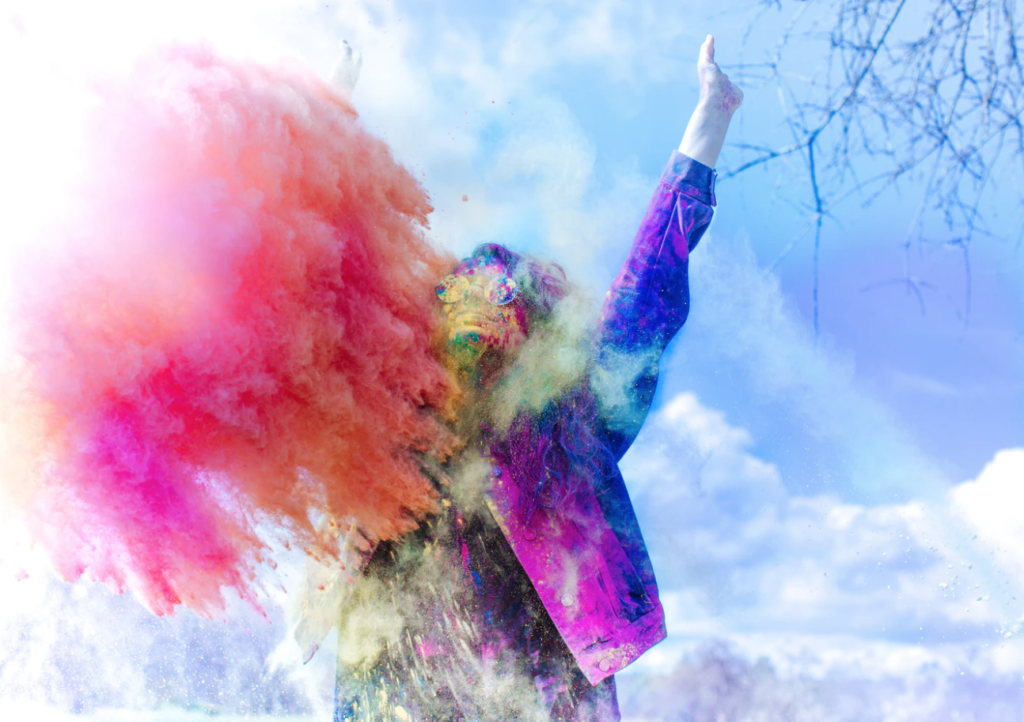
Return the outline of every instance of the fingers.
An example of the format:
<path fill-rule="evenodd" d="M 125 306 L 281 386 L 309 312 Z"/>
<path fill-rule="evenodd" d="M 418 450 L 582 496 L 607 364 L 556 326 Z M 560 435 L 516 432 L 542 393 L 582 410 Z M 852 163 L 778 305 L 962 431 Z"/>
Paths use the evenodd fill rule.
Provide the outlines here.
<path fill-rule="evenodd" d="M 347 40 L 343 40 L 338 44 L 341 51 L 341 57 L 335 66 L 330 77 L 330 82 L 340 93 L 350 96 L 358 80 L 362 63 L 362 54 L 354 50 Z"/>
<path fill-rule="evenodd" d="M 357 73 L 362 63 L 362 53 L 354 50 L 347 40 L 343 39 L 339 44 L 339 47 L 342 51 L 342 61 L 355 68 Z"/>
<path fill-rule="evenodd" d="M 714 65 L 714 40 L 713 36 L 709 34 L 701 46 L 698 61 L 698 66 Z"/>

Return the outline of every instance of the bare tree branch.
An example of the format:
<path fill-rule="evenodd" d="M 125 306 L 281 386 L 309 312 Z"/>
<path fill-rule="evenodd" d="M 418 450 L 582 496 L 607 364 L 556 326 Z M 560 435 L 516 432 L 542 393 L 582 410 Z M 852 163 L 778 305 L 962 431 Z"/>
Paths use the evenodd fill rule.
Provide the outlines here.
<path fill-rule="evenodd" d="M 799 157 L 803 160 L 810 220 L 779 255 L 773 267 L 814 227 L 814 326 L 819 331 L 818 273 L 823 221 L 838 204 L 854 195 L 863 196 L 865 206 L 895 190 L 903 177 L 923 181 L 923 198 L 904 239 L 905 248 L 926 242 L 926 232 L 939 220 L 946 231 L 945 246 L 961 250 L 965 276 L 963 323 L 969 321 L 971 302 L 969 248 L 974 239 L 998 237 L 985 222 L 1000 178 L 1011 172 L 1019 189 L 1024 166 L 1024 63 L 1021 56 L 1020 13 L 1015 0 L 803 0 L 764 0 L 745 37 L 750 37 L 770 13 L 791 13 L 766 61 L 740 67 L 743 83 L 775 87 L 789 141 L 746 142 L 729 146 L 735 164 L 720 175 L 723 182 L 756 167 L 768 168 L 781 159 Z M 909 261 L 900 280 L 923 302 L 921 290 L 932 287 L 915 277 Z M 823 58 L 808 73 L 807 57 Z M 1016 199 L 1019 214 L 1024 205 L 1023 189 Z"/>

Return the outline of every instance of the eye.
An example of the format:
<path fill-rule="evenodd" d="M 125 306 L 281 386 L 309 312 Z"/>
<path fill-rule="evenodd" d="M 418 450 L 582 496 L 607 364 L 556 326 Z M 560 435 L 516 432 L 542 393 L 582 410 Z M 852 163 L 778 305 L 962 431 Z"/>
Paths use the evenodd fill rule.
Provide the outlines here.
<path fill-rule="evenodd" d="M 463 298 L 469 285 L 468 279 L 463 276 L 450 275 L 441 279 L 435 290 L 438 297 L 443 303 L 453 303 L 457 302 Z"/>
<path fill-rule="evenodd" d="M 519 294 L 519 290 L 518 285 L 515 280 L 507 276 L 502 276 L 492 280 L 488 286 L 487 291 L 488 302 L 497 306 L 505 305 L 513 301 Z"/>

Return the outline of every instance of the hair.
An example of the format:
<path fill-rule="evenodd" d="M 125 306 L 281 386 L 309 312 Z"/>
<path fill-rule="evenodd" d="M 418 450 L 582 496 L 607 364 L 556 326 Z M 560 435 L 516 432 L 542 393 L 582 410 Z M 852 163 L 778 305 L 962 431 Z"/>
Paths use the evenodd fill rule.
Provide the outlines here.
<path fill-rule="evenodd" d="M 585 483 L 593 484 L 609 475 L 616 462 L 607 444 L 600 438 L 598 407 L 589 383 L 592 349 L 593 316 L 580 288 L 569 282 L 562 266 L 511 250 L 499 244 L 489 243 L 478 246 L 464 264 L 484 256 L 502 261 L 519 286 L 520 294 L 515 301 L 525 312 L 528 340 L 491 394 L 485 397 L 483 415 L 488 418 L 485 428 L 494 457 L 507 468 L 527 499 L 524 521 L 528 521 L 538 507 L 554 507 Z"/>
<path fill-rule="evenodd" d="M 564 269 L 557 263 L 543 261 L 532 256 L 515 252 L 502 245 L 494 243 L 485 243 L 476 247 L 471 255 L 462 261 L 456 271 L 479 258 L 497 259 L 505 266 L 520 288 L 520 294 L 514 303 L 518 304 L 525 313 L 527 323 L 531 326 L 549 321 L 556 306 L 559 302 L 576 290 L 574 286 L 568 282 Z"/>

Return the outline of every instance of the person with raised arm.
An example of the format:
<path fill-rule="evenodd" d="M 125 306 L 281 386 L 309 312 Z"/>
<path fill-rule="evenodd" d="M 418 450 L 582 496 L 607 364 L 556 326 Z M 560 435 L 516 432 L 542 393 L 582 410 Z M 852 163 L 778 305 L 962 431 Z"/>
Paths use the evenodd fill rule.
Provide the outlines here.
<path fill-rule="evenodd" d="M 437 283 L 438 312 L 444 315 L 449 363 L 466 393 L 455 431 L 466 446 L 449 462 L 423 461 L 440 495 L 442 512 L 399 540 L 367 545 L 352 527 L 345 542 L 356 552 L 345 573 L 353 575 L 337 624 L 340 630 L 335 720 L 620 720 L 613 675 L 666 637 L 665 619 L 651 563 L 618 464 L 640 429 L 652 402 L 662 351 L 685 322 L 689 309 L 688 260 L 713 215 L 715 167 L 732 116 L 742 102 L 742 93 L 714 63 L 714 39 L 708 35 L 698 55 L 700 96 L 678 147 L 665 168 L 624 265 L 610 288 L 596 323 L 581 330 L 571 321 L 577 292 L 560 267 L 496 244 L 483 244 Z M 333 76 L 337 88 L 350 96 L 362 61 L 345 45 L 345 58 Z"/>

